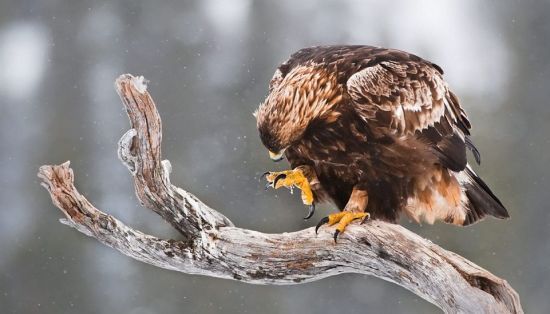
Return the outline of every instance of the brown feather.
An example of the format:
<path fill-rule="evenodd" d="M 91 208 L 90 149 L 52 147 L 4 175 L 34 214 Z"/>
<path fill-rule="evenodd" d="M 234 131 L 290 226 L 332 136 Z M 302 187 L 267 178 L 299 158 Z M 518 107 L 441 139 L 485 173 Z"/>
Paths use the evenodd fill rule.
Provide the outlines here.
<path fill-rule="evenodd" d="M 478 154 L 468 138 L 470 123 L 456 96 L 450 90 L 442 76 L 443 70 L 435 64 L 403 51 L 365 46 L 322 46 L 303 49 L 295 53 L 277 69 L 270 83 L 270 92 L 256 114 L 261 140 L 270 151 L 277 152 L 286 149 L 286 156 L 293 168 L 304 165 L 315 171 L 315 182 L 312 186 L 315 201 L 331 201 L 342 210 L 349 202 L 353 191 L 368 191 L 368 202 L 365 206 L 374 218 L 396 221 L 402 211 L 417 220 L 423 219 L 429 222 L 440 220 L 456 224 L 468 224 L 488 214 L 500 217 L 507 216 L 506 210 L 483 182 L 468 169 L 465 150 L 469 147 Z M 484 204 L 490 206 L 485 211 L 480 207 Z"/>

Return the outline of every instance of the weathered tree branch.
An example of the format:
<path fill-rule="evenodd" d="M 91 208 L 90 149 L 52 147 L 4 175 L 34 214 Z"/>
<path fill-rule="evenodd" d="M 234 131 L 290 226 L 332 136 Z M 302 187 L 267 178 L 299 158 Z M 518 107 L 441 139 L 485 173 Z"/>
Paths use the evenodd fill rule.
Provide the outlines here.
<path fill-rule="evenodd" d="M 54 203 L 67 217 L 62 222 L 137 260 L 163 268 L 191 274 L 198 274 L 258 284 L 294 284 L 313 281 L 343 273 L 358 273 L 372 275 L 398 284 L 450 313 L 522 313 L 519 297 L 507 282 L 460 256 L 444 249 L 398 225 L 377 221 L 371 221 L 362 226 L 349 226 L 337 245 L 333 242 L 330 228 L 322 228 L 316 237 L 312 227 L 295 233 L 267 234 L 235 227 L 225 216 L 207 206 L 191 194 L 171 184 L 169 177 L 171 166 L 167 160 L 161 161 L 161 120 L 142 78 L 123 74 L 116 82 L 116 88 L 126 108 L 132 127 L 119 142 L 119 157 L 134 176 L 136 193 L 141 203 L 161 216 L 184 236 L 182 241 L 160 239 L 130 228 L 115 218 L 100 211 L 76 190 L 72 170 L 67 162 L 60 165 L 47 165 L 40 167 L 39 174 Z"/>

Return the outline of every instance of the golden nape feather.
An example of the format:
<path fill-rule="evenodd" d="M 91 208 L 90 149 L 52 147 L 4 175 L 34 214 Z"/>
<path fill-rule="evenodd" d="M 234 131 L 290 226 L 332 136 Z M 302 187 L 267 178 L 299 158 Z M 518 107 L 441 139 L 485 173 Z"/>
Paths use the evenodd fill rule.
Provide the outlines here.
<path fill-rule="evenodd" d="M 443 78 L 443 70 L 435 64 L 403 51 L 366 46 L 320 46 L 300 50 L 279 66 L 270 83 L 268 96 L 255 113 L 261 140 L 274 160 L 286 157 L 293 169 L 299 169 L 303 177 L 274 172 L 270 173 L 271 185 L 283 176 L 286 187 L 308 184 L 307 190 L 313 194 L 312 209 L 317 202 L 332 201 L 342 212 L 323 218 L 320 224 L 336 224 L 335 239 L 352 220 L 371 218 L 395 222 L 402 212 L 417 221 L 433 222 L 439 220 L 458 225 L 469 225 L 488 215 L 500 218 L 508 218 L 508 213 L 499 200 L 468 164 L 466 150 L 471 150 L 479 164 L 479 153 L 470 140 L 470 123 L 457 98 Z M 293 183 L 291 177 L 301 178 Z"/>

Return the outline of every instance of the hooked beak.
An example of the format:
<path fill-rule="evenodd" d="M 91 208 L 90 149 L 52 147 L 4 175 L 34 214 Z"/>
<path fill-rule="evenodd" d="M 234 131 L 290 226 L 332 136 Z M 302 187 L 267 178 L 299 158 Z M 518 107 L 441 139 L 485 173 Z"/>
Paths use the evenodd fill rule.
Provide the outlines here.
<path fill-rule="evenodd" d="M 284 154 L 285 150 L 284 149 L 277 153 L 274 153 L 270 151 L 269 150 L 269 155 L 272 161 L 276 162 L 280 161 L 284 158 Z"/>

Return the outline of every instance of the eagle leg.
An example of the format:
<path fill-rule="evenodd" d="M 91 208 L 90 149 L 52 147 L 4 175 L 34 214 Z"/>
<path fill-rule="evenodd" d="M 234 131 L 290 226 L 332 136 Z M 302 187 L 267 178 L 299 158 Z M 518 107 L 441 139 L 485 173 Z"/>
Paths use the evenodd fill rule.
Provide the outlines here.
<path fill-rule="evenodd" d="M 267 172 L 262 175 L 262 177 L 266 176 L 265 177 L 268 182 L 265 188 L 272 187 L 276 189 L 283 187 L 287 187 L 292 191 L 293 188 L 296 187 L 301 190 L 301 197 L 304 204 L 308 206 L 308 212 L 304 219 L 309 219 L 313 214 L 315 210 L 314 198 L 312 190 L 310 186 L 308 178 L 304 174 L 304 169 L 301 167 L 297 167 L 292 170 L 287 170 L 279 172 Z"/>
<path fill-rule="evenodd" d="M 331 214 L 328 216 L 323 218 L 317 225 L 315 230 L 316 234 L 318 230 L 322 225 L 327 224 L 330 226 L 337 224 L 333 237 L 336 243 L 340 233 L 344 232 L 345 228 L 353 221 L 357 219 L 361 219 L 361 224 L 370 218 L 370 213 L 365 212 L 368 202 L 368 196 L 367 191 L 356 188 L 354 188 L 346 206 L 343 211 Z"/>

